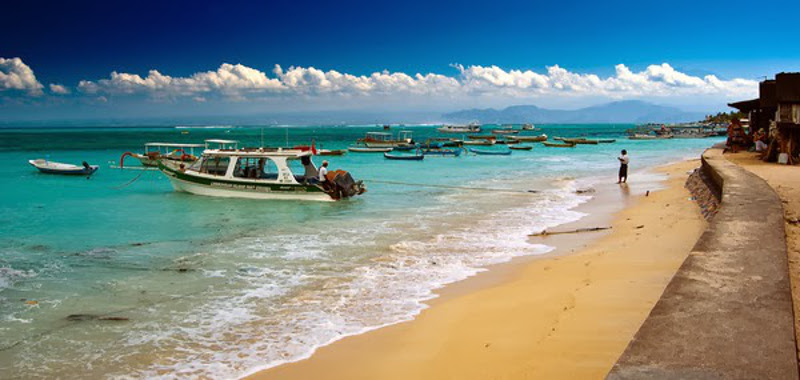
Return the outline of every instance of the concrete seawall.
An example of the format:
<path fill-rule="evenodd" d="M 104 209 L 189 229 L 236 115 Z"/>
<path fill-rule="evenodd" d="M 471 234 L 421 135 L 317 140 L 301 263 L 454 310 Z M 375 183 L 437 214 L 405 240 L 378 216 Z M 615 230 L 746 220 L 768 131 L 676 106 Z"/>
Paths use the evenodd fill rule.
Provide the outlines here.
<path fill-rule="evenodd" d="M 713 378 L 736 379 L 798 379 L 798 366 L 782 207 L 781 201 L 765 181 L 723 158 L 721 149 L 709 149 L 702 155 L 703 169 L 716 184 L 722 195 L 721 208 L 669 284 L 646 320 L 608 375 L 608 379 L 701 379 Z"/>

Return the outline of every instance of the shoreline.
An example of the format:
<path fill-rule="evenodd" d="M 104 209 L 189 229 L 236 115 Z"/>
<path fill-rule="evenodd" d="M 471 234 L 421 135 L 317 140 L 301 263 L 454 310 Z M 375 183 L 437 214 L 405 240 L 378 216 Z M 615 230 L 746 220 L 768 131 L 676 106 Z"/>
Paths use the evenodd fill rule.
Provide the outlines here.
<path fill-rule="evenodd" d="M 552 252 L 540 255 L 517 257 L 508 262 L 492 265 L 484 272 L 436 290 L 437 297 L 426 302 L 427 308 L 411 320 L 380 327 L 355 335 L 348 336 L 316 349 L 309 358 L 247 373 L 246 378 L 313 378 L 321 376 L 328 378 L 371 378 L 444 377 L 456 375 L 451 371 L 441 372 L 441 367 L 454 368 L 440 363 L 440 355 L 430 351 L 436 341 L 442 344 L 454 338 L 467 339 L 473 334 L 460 331 L 446 333 L 441 330 L 427 331 L 431 325 L 447 328 L 452 321 L 461 322 L 477 311 L 486 312 L 485 301 L 510 302 L 502 300 L 523 297 L 522 302 L 529 303 L 527 291 L 521 292 L 533 280 L 524 274 L 534 271 L 549 271 L 551 266 L 562 265 L 560 261 L 574 261 L 586 257 L 602 261 L 608 247 L 622 233 L 638 241 L 639 232 L 619 232 L 617 227 L 632 223 L 627 214 L 642 213 L 644 195 L 645 191 L 654 191 L 648 199 L 669 197 L 673 203 L 691 196 L 683 186 L 687 176 L 686 171 L 699 166 L 699 160 L 685 160 L 641 171 L 633 174 L 659 173 L 665 177 L 654 182 L 638 183 L 634 180 L 628 187 L 603 183 L 594 185 L 597 190 L 591 200 L 573 209 L 588 214 L 579 220 L 561 225 L 557 229 L 564 229 L 614 225 L 614 230 L 530 238 L 531 243 L 547 244 L 556 248 Z M 681 215 L 689 213 L 693 220 L 687 224 L 694 238 L 671 257 L 665 268 L 660 268 L 656 289 L 648 291 L 648 302 L 634 306 L 637 311 L 634 322 L 629 323 L 622 339 L 614 339 L 616 353 L 606 359 L 602 375 L 606 374 L 647 315 L 666 285 L 705 227 L 705 223 L 697 206 L 691 201 L 681 204 Z M 494 371 L 478 374 L 475 370 L 459 373 L 457 377 L 476 377 L 496 376 L 514 369 L 514 364 L 506 363 Z M 574 292 L 591 285 L 591 280 L 567 284 L 560 278 L 548 278 L 543 284 L 548 285 L 559 284 L 559 292 L 576 285 Z M 534 309 L 549 308 L 560 303 L 547 301 L 549 292 L 539 290 L 538 301 L 531 305 Z M 468 324 L 467 330 L 480 330 L 496 324 L 495 316 L 476 324 Z M 369 371 L 353 369 L 353 361 L 362 362 L 365 353 L 369 353 Z M 590 260 L 583 265 L 572 265 L 568 273 L 586 271 L 590 266 Z M 548 310 L 547 315 L 572 312 L 576 305 L 559 310 Z M 530 349 L 507 350 L 504 355 L 517 357 Z M 516 320 L 508 326 L 525 325 L 530 320 Z M 428 355 L 404 353 L 409 349 L 416 351 L 428 351 Z M 484 297 L 488 293 L 493 295 L 486 300 L 476 303 L 474 299 Z M 543 323 L 540 313 L 533 312 L 531 317 Z M 456 361 L 466 359 L 453 352 L 450 356 Z M 407 337 L 411 331 L 417 334 L 416 339 L 412 341 Z M 453 305 L 460 305 L 459 312 L 452 314 Z M 557 329 L 553 327 L 543 336 L 548 336 Z M 656 211 L 651 205 L 645 215 Z M 479 368 L 492 367 L 493 363 L 486 363 Z M 405 372 L 401 375 L 396 366 L 401 366 Z M 649 223 L 657 223 L 664 218 L 659 217 Z M 539 372 L 525 372 L 539 377 Z M 514 305 L 496 305 L 508 308 Z M 487 343 L 486 350 L 493 344 Z M 439 315 L 447 315 L 443 320 Z M 505 342 L 513 346 L 515 342 Z"/>

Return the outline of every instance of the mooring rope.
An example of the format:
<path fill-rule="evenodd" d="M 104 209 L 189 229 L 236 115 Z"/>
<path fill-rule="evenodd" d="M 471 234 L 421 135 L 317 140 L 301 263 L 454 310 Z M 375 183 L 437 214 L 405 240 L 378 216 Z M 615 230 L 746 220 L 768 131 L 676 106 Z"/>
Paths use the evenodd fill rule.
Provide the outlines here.
<path fill-rule="evenodd" d="M 365 179 L 362 181 L 366 182 L 397 185 L 424 187 L 450 189 L 475 191 L 496 192 L 523 194 L 539 193 L 539 190 L 525 190 L 503 189 L 496 188 L 474 187 L 461 186 L 443 185 L 432 184 L 414 183 L 397 181 L 393 181 L 369 179 Z"/>
<path fill-rule="evenodd" d="M 125 183 L 121 185 L 113 187 L 110 188 L 114 190 L 119 190 L 131 185 L 137 181 L 139 180 L 139 179 L 143 174 L 147 172 L 146 170 L 142 170 L 137 176 Z"/>

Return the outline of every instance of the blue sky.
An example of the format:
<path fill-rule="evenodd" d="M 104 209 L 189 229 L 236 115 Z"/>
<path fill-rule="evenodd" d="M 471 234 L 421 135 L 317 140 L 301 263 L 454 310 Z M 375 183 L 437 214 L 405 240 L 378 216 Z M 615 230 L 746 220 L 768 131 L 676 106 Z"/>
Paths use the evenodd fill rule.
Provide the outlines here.
<path fill-rule="evenodd" d="M 724 108 L 725 101 L 748 94 L 747 86 L 778 71 L 800 71 L 800 50 L 785 44 L 800 34 L 782 15 L 799 14 L 800 2 L 761 2 L 755 7 L 747 2 L 553 1 L 370 2 L 356 1 L 318 2 L 301 1 L 263 2 L 161 1 L 12 2 L 3 6 L 5 16 L 0 24 L 0 59 L 18 58 L 34 75 L 42 90 L 10 82 L 11 70 L 23 70 L 17 61 L 0 64 L 0 101 L 7 115 L 21 116 L 35 109 L 40 114 L 103 114 L 123 110 L 170 109 L 189 112 L 202 107 L 206 112 L 368 108 L 449 110 L 468 107 L 526 104 L 569 108 L 623 99 L 641 99 L 690 107 Z M 459 84 L 444 83 L 438 78 L 402 86 L 385 84 L 385 80 L 409 80 L 395 77 L 314 87 L 316 78 L 331 78 L 308 71 L 292 73 L 305 80 L 292 86 L 285 83 L 262 82 L 251 86 L 253 71 L 230 70 L 251 84 L 216 85 L 230 71 L 221 67 L 226 63 L 254 70 L 270 80 L 278 77 L 273 68 L 278 64 L 285 73 L 295 67 L 369 78 L 373 73 L 432 74 L 455 79 Z M 620 77 L 619 64 L 638 76 L 622 83 L 595 83 L 591 77 L 580 83 L 550 71 L 555 66 L 577 76 L 595 75 L 601 80 Z M 216 77 L 178 84 L 175 78 L 190 78 L 197 73 L 218 73 Z M 147 82 L 150 69 L 169 77 L 167 85 Z M 111 72 L 136 75 L 143 79 L 125 77 L 112 82 Z M 759 13 L 757 24 L 749 15 Z M 639 87 L 641 77 L 650 83 Z M 3 69 L 8 83 L 3 88 Z"/>

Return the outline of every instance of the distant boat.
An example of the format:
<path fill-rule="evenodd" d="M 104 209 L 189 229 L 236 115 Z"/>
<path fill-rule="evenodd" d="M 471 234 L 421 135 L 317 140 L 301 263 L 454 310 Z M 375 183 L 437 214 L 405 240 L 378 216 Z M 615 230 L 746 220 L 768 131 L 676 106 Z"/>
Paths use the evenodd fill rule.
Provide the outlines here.
<path fill-rule="evenodd" d="M 495 144 L 497 140 L 465 140 L 461 143 L 464 145 L 483 146 L 490 146 Z"/>
<path fill-rule="evenodd" d="M 37 168 L 40 172 L 50 174 L 75 175 L 91 175 L 99 169 L 99 165 L 90 165 L 84 161 L 81 166 L 50 161 L 43 159 L 36 159 L 34 160 L 28 160 L 29 164 Z"/>
<path fill-rule="evenodd" d="M 599 138 L 598 143 L 612 143 L 616 142 L 616 139 L 600 139 Z"/>
<path fill-rule="evenodd" d="M 425 156 L 424 154 L 405 155 L 399 154 L 401 155 L 386 153 L 383 154 L 386 159 L 395 160 L 418 161 L 419 161 L 423 160 Z"/>
<path fill-rule="evenodd" d="M 497 136 L 491 135 L 469 135 L 467 136 L 469 139 L 476 140 L 497 140 Z"/>
<path fill-rule="evenodd" d="M 497 135 L 504 135 L 517 134 L 521 131 L 508 128 L 502 128 L 500 129 L 495 129 L 491 130 L 491 133 Z"/>
<path fill-rule="evenodd" d="M 512 145 L 508 147 L 510 148 L 508 149 L 517 150 L 532 150 L 533 147 L 529 145 Z"/>
<path fill-rule="evenodd" d="M 630 136 L 629 135 L 628 139 L 633 140 L 653 140 L 658 139 L 658 137 L 653 135 L 641 134 L 634 134 Z"/>
<path fill-rule="evenodd" d="M 590 144 L 594 145 L 598 144 L 598 140 L 589 140 L 585 138 L 566 138 L 562 140 L 566 143 L 583 144 Z"/>
<path fill-rule="evenodd" d="M 381 153 L 390 152 L 393 148 L 391 147 L 379 148 L 359 146 L 351 146 L 347 148 L 348 151 L 358 153 Z"/>
<path fill-rule="evenodd" d="M 444 125 L 436 130 L 443 133 L 481 133 L 481 128 L 480 124 L 474 123 L 474 122 L 467 125 Z"/>
<path fill-rule="evenodd" d="M 534 125 L 532 124 L 525 124 L 522 126 L 522 130 L 534 130 L 536 129 Z"/>
<path fill-rule="evenodd" d="M 577 145 L 573 143 L 557 143 L 543 142 L 542 144 L 547 147 L 566 148 L 573 148 Z"/>
<path fill-rule="evenodd" d="M 459 157 L 462 152 L 462 148 L 458 148 L 454 149 L 424 149 L 422 154 L 429 156 L 448 156 Z"/>
<path fill-rule="evenodd" d="M 400 131 L 397 138 L 393 138 L 392 133 L 374 132 L 367 132 L 364 138 L 358 140 L 357 143 L 366 145 L 367 147 L 376 148 L 394 147 L 400 145 L 406 145 L 412 143 L 412 131 Z"/>
<path fill-rule="evenodd" d="M 541 134 L 543 135 L 535 136 L 510 136 L 506 137 L 510 140 L 512 140 L 522 142 L 539 142 L 546 141 L 549 137 L 545 134 Z"/>
<path fill-rule="evenodd" d="M 469 151 L 475 154 L 480 155 L 511 155 L 512 151 L 511 150 L 503 151 L 493 151 L 481 150 L 470 148 L 469 147 Z"/>

